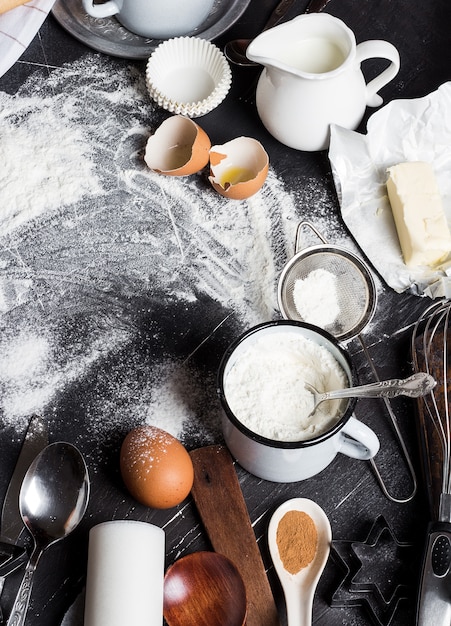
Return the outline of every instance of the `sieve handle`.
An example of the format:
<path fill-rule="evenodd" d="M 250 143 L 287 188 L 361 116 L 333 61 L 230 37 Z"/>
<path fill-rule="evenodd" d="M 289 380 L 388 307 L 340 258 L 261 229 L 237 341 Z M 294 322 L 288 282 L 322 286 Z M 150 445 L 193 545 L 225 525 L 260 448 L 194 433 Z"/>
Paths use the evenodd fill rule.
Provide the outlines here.
<path fill-rule="evenodd" d="M 307 221 L 303 221 L 298 224 L 296 231 L 295 244 L 295 251 L 296 255 L 302 248 L 301 243 L 301 231 L 305 228 L 309 228 L 318 238 L 325 246 L 329 243 L 323 236 L 320 232 L 311 222 Z"/>
<path fill-rule="evenodd" d="M 370 384 L 317 394 L 315 398 L 315 405 L 326 400 L 349 398 L 376 398 L 380 397 L 393 398 L 402 395 L 412 398 L 417 398 L 425 395 L 431 391 L 435 386 L 436 382 L 430 374 L 424 373 L 417 373 L 405 379 L 394 379 L 372 383 Z"/>

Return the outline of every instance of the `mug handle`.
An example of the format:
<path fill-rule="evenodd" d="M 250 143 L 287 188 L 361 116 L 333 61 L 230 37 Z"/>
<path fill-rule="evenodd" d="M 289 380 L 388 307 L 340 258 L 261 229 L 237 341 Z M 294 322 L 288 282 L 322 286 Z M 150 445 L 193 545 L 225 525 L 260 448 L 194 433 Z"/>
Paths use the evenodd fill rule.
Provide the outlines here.
<path fill-rule="evenodd" d="M 357 60 L 360 64 L 364 60 L 372 58 L 382 58 L 390 61 L 390 65 L 376 77 L 367 84 L 367 106 L 374 107 L 380 106 L 383 102 L 382 97 L 376 93 L 395 77 L 399 71 L 400 67 L 400 58 L 398 50 L 391 43 L 381 40 L 371 40 L 361 43 L 356 46 Z"/>
<path fill-rule="evenodd" d="M 339 452 L 340 452 L 350 457 L 362 460 L 368 460 L 374 457 L 378 452 L 380 445 L 379 439 L 373 430 L 352 416 L 343 427 L 341 431 L 341 438 Z"/>
<path fill-rule="evenodd" d="M 91 16 L 97 18 L 103 18 L 111 16 L 119 13 L 119 8 L 114 0 L 108 0 L 107 2 L 99 4 L 94 4 L 92 0 L 82 0 L 83 7 L 86 12 Z"/>

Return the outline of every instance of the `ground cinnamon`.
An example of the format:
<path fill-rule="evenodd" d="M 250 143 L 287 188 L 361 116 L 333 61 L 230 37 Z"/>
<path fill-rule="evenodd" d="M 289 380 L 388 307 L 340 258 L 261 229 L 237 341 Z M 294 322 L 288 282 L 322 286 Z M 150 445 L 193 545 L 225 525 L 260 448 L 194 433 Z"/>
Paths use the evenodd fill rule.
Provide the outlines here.
<path fill-rule="evenodd" d="M 318 542 L 318 537 L 316 525 L 310 516 L 303 511 L 293 510 L 287 512 L 280 521 L 277 528 L 276 539 L 280 557 L 284 567 L 290 574 L 295 574 L 311 563 L 316 553 Z"/>

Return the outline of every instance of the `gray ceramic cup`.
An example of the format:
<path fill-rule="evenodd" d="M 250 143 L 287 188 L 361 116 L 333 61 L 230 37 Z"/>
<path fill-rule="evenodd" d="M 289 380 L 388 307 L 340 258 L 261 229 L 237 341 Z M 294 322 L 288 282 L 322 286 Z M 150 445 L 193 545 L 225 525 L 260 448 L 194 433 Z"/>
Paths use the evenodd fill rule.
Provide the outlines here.
<path fill-rule="evenodd" d="M 252 343 L 260 339 L 263 334 L 294 333 L 315 342 L 328 350 L 341 366 L 347 375 L 350 385 L 354 385 L 355 375 L 350 357 L 330 334 L 312 325 L 293 321 L 276 321 L 258 325 L 246 332 L 231 345 L 222 358 L 218 373 L 218 394 L 223 408 L 222 429 L 226 444 L 231 453 L 241 466 L 254 475 L 265 480 L 284 483 L 299 481 L 312 477 L 327 467 L 335 458 L 338 452 L 358 460 L 369 460 L 377 454 L 380 444 L 375 432 L 352 415 L 356 399 L 350 399 L 342 415 L 329 430 L 311 439 L 299 441 L 278 441 L 266 438 L 250 430 L 234 415 L 227 401 L 225 381 L 232 367 Z"/>

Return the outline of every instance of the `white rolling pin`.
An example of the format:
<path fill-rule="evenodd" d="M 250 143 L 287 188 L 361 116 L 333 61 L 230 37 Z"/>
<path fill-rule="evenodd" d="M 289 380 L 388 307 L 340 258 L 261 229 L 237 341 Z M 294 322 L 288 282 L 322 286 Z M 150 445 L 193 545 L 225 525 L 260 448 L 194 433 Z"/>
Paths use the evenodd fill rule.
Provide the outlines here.
<path fill-rule="evenodd" d="M 165 533 L 161 528 L 142 522 L 124 520 L 101 523 L 90 530 L 89 541 L 84 626 L 123 626 L 127 624 L 135 626 L 163 626 L 163 595 L 165 552 Z"/>

